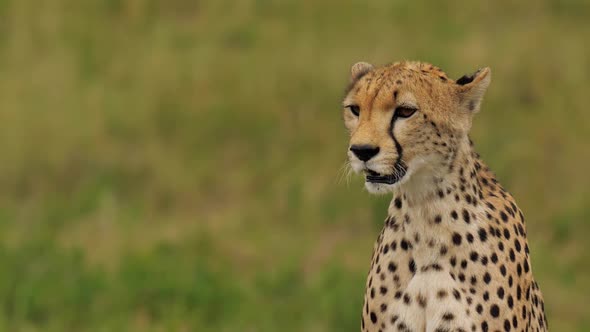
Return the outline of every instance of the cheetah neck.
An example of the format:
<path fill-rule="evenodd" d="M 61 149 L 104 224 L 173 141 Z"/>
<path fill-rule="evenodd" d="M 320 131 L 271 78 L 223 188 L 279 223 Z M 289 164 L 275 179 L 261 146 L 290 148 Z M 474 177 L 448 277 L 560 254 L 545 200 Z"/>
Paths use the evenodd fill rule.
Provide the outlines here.
<path fill-rule="evenodd" d="M 457 152 L 456 158 L 447 166 L 445 174 L 437 174 L 423 177 L 419 185 L 410 183 L 395 193 L 388 209 L 388 216 L 384 230 L 383 237 L 388 238 L 395 235 L 389 233 L 393 222 L 404 238 L 412 239 L 414 248 L 414 257 L 417 265 L 421 266 L 434 262 L 440 254 L 438 250 L 454 232 L 463 232 L 472 226 L 474 220 L 482 220 L 485 210 L 482 203 L 484 194 L 480 184 L 480 172 L 482 165 L 467 138 Z"/>
<path fill-rule="evenodd" d="M 479 155 L 474 151 L 473 146 L 469 138 L 465 137 L 457 149 L 454 157 L 449 163 L 435 169 L 429 166 L 421 168 L 417 173 L 413 174 L 411 179 L 406 183 L 400 185 L 394 193 L 390 208 L 394 206 L 395 198 L 400 197 L 407 202 L 407 206 L 414 209 L 429 208 L 436 205 L 442 201 L 446 205 L 458 205 L 471 204 L 483 195 L 480 180 L 480 171 L 484 165 L 479 159 Z M 452 196 L 453 199 L 444 199 L 448 196 Z"/>

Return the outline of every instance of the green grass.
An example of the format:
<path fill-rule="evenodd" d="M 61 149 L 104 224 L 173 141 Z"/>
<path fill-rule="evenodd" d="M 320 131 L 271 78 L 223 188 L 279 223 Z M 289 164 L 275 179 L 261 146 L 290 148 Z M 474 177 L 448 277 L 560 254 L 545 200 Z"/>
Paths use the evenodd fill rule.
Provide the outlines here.
<path fill-rule="evenodd" d="M 374 240 L 385 215 L 388 198 L 366 195 L 358 178 L 344 179 L 341 172 L 347 141 L 339 105 L 351 63 L 361 60 L 382 64 L 407 58 L 434 62 L 455 78 L 483 66 L 491 66 L 494 78 L 471 134 L 480 153 L 517 200 L 526 215 L 534 272 L 544 292 L 549 323 L 554 331 L 589 331 L 590 323 L 587 296 L 590 292 L 590 253 L 586 250 L 590 227 L 590 182 L 586 165 L 590 160 L 590 114 L 587 109 L 590 74 L 590 5 L 585 1 L 452 1 L 437 3 L 376 0 L 317 1 L 61 0 L 48 1 L 0 0 L 0 273 L 0 331 L 359 331 L 362 292 Z"/>

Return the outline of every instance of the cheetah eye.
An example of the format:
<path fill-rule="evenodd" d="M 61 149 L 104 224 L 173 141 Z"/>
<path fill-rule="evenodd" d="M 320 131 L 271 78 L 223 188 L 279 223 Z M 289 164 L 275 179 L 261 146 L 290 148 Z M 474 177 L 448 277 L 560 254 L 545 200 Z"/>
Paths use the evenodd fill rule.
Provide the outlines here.
<path fill-rule="evenodd" d="M 358 117 L 360 113 L 360 107 L 357 105 L 348 105 L 350 106 L 346 106 L 354 115 Z"/>
<path fill-rule="evenodd" d="M 395 109 L 395 115 L 400 118 L 407 118 L 413 115 L 417 110 L 417 108 L 410 107 L 406 106 L 400 106 Z"/>

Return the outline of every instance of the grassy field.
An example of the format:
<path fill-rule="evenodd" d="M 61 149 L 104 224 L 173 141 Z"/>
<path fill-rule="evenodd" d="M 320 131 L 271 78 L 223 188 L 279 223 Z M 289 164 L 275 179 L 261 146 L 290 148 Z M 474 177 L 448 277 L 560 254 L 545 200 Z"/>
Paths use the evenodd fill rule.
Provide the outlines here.
<path fill-rule="evenodd" d="M 590 3 L 584 0 L 464 1 L 432 2 L 389 0 L 281 0 L 85 0 L 0 0 L 0 331 L 359 331 L 363 287 L 373 244 L 385 216 L 388 197 L 374 198 L 363 191 L 361 179 L 342 179 L 347 141 L 339 106 L 351 63 L 361 60 L 382 64 L 407 58 L 433 62 L 455 78 L 486 65 L 493 69 L 493 81 L 471 134 L 479 152 L 518 201 L 527 218 L 533 268 L 545 296 L 548 319 L 553 332 L 590 331 L 590 252 L 587 241 L 590 234 L 590 109 Z"/>

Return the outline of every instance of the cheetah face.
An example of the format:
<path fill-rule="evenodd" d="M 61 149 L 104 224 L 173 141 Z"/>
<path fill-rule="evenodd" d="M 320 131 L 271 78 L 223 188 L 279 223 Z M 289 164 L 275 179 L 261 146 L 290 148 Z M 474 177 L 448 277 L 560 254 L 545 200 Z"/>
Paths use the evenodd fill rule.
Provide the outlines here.
<path fill-rule="evenodd" d="M 489 69 L 485 68 L 469 76 L 465 76 L 456 81 L 450 80 L 440 69 L 428 64 L 412 62 L 403 62 L 380 68 L 362 62 L 354 65 L 351 70 L 351 82 L 343 103 L 343 115 L 345 124 L 350 134 L 348 156 L 352 169 L 357 173 L 365 173 L 365 188 L 372 193 L 385 193 L 390 192 L 401 186 L 430 186 L 451 169 L 456 154 L 462 143 L 466 141 L 473 114 L 477 112 L 484 92 L 490 80 Z"/>

